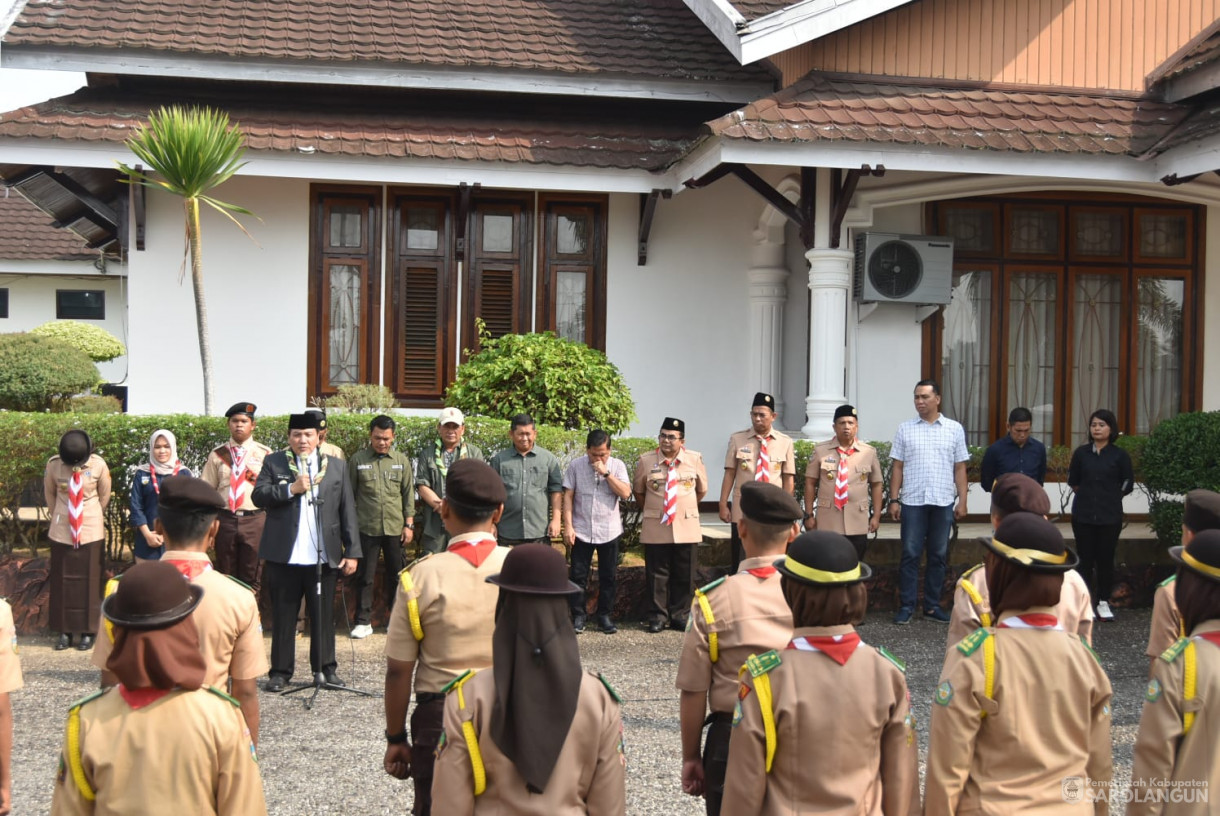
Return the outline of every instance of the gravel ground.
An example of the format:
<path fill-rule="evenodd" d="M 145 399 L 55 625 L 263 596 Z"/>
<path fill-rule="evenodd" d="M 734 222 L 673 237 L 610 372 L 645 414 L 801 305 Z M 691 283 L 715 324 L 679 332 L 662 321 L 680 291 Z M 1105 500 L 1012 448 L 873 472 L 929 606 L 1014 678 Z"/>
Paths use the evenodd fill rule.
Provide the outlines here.
<path fill-rule="evenodd" d="M 263 695 L 260 759 L 270 813 L 283 816 L 340 813 L 350 816 L 409 813 L 412 794 L 410 783 L 394 780 L 381 770 L 383 718 L 382 701 L 338 692 L 324 692 L 312 711 L 303 711 L 301 698 Z M 628 814 L 703 814 L 702 801 L 680 794 L 680 749 L 677 693 L 673 687 L 682 635 L 673 631 L 652 636 L 626 624 L 615 637 L 591 631 L 579 636 L 585 668 L 605 673 L 623 697 L 629 762 L 627 809 Z M 20 645 L 26 688 L 12 695 L 14 715 L 14 814 L 47 814 L 68 704 L 95 688 L 97 675 L 84 655 L 74 650 L 53 652 L 50 638 L 24 638 Z M 1095 644 L 1114 686 L 1113 725 L 1115 778 L 1119 786 L 1127 784 L 1147 673 L 1147 660 L 1143 654 L 1151 611 L 1146 610 L 1118 610 L 1118 622 L 1098 626 Z M 910 627 L 893 626 L 888 615 L 874 614 L 860 630 L 865 642 L 888 647 L 905 661 L 920 733 L 921 756 L 926 749 L 931 700 L 944 654 L 946 627 L 917 618 Z M 339 673 L 352 686 L 379 692 L 382 685 L 384 635 L 380 632 L 360 642 L 338 637 Z M 307 641 L 298 643 L 298 667 L 305 665 Z"/>

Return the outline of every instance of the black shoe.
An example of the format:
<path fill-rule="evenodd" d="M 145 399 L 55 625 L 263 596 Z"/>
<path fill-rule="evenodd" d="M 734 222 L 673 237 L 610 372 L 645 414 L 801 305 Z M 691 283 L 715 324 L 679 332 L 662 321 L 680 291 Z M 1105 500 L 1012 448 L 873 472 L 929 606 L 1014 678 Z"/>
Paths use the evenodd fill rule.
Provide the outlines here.
<path fill-rule="evenodd" d="M 334 671 L 324 673 L 325 684 L 338 687 L 345 687 L 345 682 L 341 679 L 338 676 Z"/>
<path fill-rule="evenodd" d="M 681 618 L 679 619 L 671 619 L 669 622 L 669 628 L 676 631 L 684 632 L 687 628 L 688 620 L 687 618 Z"/>
<path fill-rule="evenodd" d="M 581 633 L 585 630 L 586 622 L 586 614 L 578 613 L 573 616 L 573 628 L 576 633 Z"/>
<path fill-rule="evenodd" d="M 92 649 L 94 644 L 95 638 L 94 634 L 83 634 L 80 639 L 76 647 L 77 650 L 82 651 L 88 651 Z"/>
<path fill-rule="evenodd" d="M 53 649 L 57 651 L 68 649 L 71 646 L 72 636 L 66 633 L 61 633 Z"/>
<path fill-rule="evenodd" d="M 924 610 L 923 616 L 927 619 L 941 623 L 949 623 L 951 620 L 951 615 L 938 607 L 934 607 Z"/>
<path fill-rule="evenodd" d="M 597 622 L 601 632 L 605 634 L 614 634 L 618 631 L 616 626 L 609 615 L 599 615 L 597 618 Z"/>
<path fill-rule="evenodd" d="M 652 633 L 660 633 L 665 627 L 665 622 L 659 618 L 653 618 L 648 621 L 646 627 L 647 632 Z"/>
<path fill-rule="evenodd" d="M 264 686 L 264 691 L 275 693 L 282 692 L 287 688 L 288 682 L 288 678 L 281 675 L 270 675 Z"/>

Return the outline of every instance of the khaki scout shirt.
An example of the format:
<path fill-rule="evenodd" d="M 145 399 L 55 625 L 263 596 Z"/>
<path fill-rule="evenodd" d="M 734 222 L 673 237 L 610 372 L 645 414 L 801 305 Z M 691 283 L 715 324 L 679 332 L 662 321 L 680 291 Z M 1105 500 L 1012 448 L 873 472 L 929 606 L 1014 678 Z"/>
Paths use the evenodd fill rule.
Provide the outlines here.
<path fill-rule="evenodd" d="M 1184 686 L 1185 656 L 1179 651 L 1170 662 L 1159 658 L 1154 661 L 1135 744 L 1132 777 L 1131 800 L 1127 808 L 1127 816 L 1140 816 L 1144 814 L 1203 815 L 1215 813 L 1217 790 L 1220 786 L 1220 687 L 1220 647 L 1199 637 L 1203 632 L 1220 632 L 1220 619 L 1200 623 L 1191 634 L 1196 654 L 1196 690 L 1194 702 L 1185 701 Z M 1196 712 L 1190 732 L 1183 736 L 1184 724 L 1183 716 L 1186 711 Z"/>
<path fill-rule="evenodd" d="M 214 449 L 209 454 L 199 478 L 218 490 L 227 509 L 230 484 L 231 467 L 227 463 L 229 455 L 227 448 L 238 446 L 231 438 L 225 444 Z M 251 436 L 241 445 L 247 452 L 249 459 L 246 465 L 248 474 L 247 481 L 242 488 L 243 498 L 237 509 L 242 510 L 257 510 L 251 499 L 251 493 L 265 457 L 273 452 L 269 447 L 256 441 Z M 223 450 L 225 458 L 220 457 Z"/>
<path fill-rule="evenodd" d="M 736 523 L 741 521 L 740 498 L 741 488 L 744 484 L 754 480 L 761 446 L 757 434 L 751 429 L 735 432 L 730 436 L 725 459 L 725 470 L 734 470 L 734 485 L 732 497 L 732 521 Z M 768 436 L 768 455 L 771 483 L 782 488 L 782 476 L 795 476 L 795 455 L 792 439 L 779 431 L 772 429 Z"/>
<path fill-rule="evenodd" d="M 563 493 L 563 475 L 559 459 L 552 453 L 536 445 L 523 455 L 512 446 L 495 454 L 488 463 L 501 476 L 506 492 L 503 515 L 497 525 L 498 536 L 516 539 L 530 539 L 544 537 L 547 532 L 549 517 L 549 495 Z"/>
<path fill-rule="evenodd" d="M 1156 659 L 1167 649 L 1174 644 L 1181 635 L 1181 615 L 1175 598 L 1176 574 L 1161 583 L 1155 591 L 1149 637 L 1146 653 L 1150 658 Z"/>
<path fill-rule="evenodd" d="M 467 669 L 482 669 L 491 665 L 495 610 L 500 589 L 484 579 L 500 572 L 509 549 L 497 546 L 478 568 L 449 550 L 422 558 L 409 567 L 414 587 L 408 596 L 400 581 L 388 628 L 385 652 L 387 657 L 401 661 L 417 661 L 414 685 L 415 693 L 436 693 Z M 416 598 L 424 639 L 416 642 L 409 625 L 408 600 Z M 490 538 L 490 534 L 478 533 L 453 537 L 450 548 L 461 542 Z"/>
<path fill-rule="evenodd" d="M 666 461 L 659 450 L 644 453 L 639 457 L 634 473 L 632 490 L 636 497 L 644 496 L 640 539 L 643 544 L 696 543 L 702 542 L 702 528 L 699 515 L 698 502 L 708 489 L 707 473 L 700 453 L 682 448 L 675 458 L 678 482 L 678 492 L 673 524 L 667 525 L 660 523 L 663 513 L 668 471 Z"/>
<path fill-rule="evenodd" d="M 207 667 L 204 683 L 225 691 L 229 679 L 250 680 L 267 673 L 269 668 L 256 599 L 252 590 L 223 574 L 208 568 L 191 581 L 205 590 L 198 606 L 192 614 Z M 108 630 L 95 640 L 91 661 L 98 669 L 104 670 L 112 649 L 111 635 Z M 210 568 L 210 561 L 205 553 L 167 549 L 161 560 L 168 562 L 208 562 Z"/>
<path fill-rule="evenodd" d="M 317 448 L 320 454 L 329 457 L 333 457 L 342 461 L 346 460 L 345 452 L 338 446 L 328 442 L 320 442 Z"/>
<path fill-rule="evenodd" d="M 395 449 L 381 456 L 368 447 L 364 447 L 354 455 L 348 467 L 355 499 L 359 532 L 364 535 L 400 537 L 407 521 L 413 520 L 415 513 L 413 469 L 409 458 Z"/>
<path fill-rule="evenodd" d="M 883 473 L 874 447 L 857 439 L 848 458 L 848 502 L 842 510 L 835 506 L 834 501 L 840 454 L 837 440 L 833 439 L 817 444 L 807 466 L 805 478 L 814 480 L 814 495 L 806 497 L 806 513 L 813 512 L 816 506 L 817 529 L 847 535 L 867 535 L 870 519 L 871 487 L 883 481 Z M 884 508 L 871 508 L 874 513 L 881 513 Z"/>
<path fill-rule="evenodd" d="M 705 593 L 715 622 L 709 624 L 697 600 L 691 607 L 690 626 L 686 631 L 675 686 L 682 691 L 707 693 L 710 711 L 730 714 L 736 705 L 739 686 L 739 670 L 749 656 L 772 650 L 782 650 L 792 638 L 792 615 L 781 589 L 781 575 L 776 571 L 762 579 L 747 570 L 772 566 L 775 556 L 744 558 L 737 574 L 728 577 Z M 711 633 L 717 634 L 718 660 L 714 663 L 710 660 L 709 637 Z"/>
<path fill-rule="evenodd" d="M 721 813 L 737 816 L 790 816 L 794 814 L 827 813 L 860 816 L 917 814 L 919 810 L 918 745 L 904 672 L 878 651 L 863 644 L 841 665 L 823 653 L 787 649 L 779 653 L 782 663 L 767 674 L 771 687 L 776 745 L 771 773 L 766 773 L 766 740 L 756 681 L 747 670 L 741 680 L 739 714 L 734 717 Z M 851 625 L 795 629 L 794 637 L 846 635 L 855 631 Z"/>
<path fill-rule="evenodd" d="M 132 709 L 115 687 L 80 708 L 80 759 L 86 779 L 96 794 L 96 802 L 85 801 L 69 768 L 66 738 L 51 807 L 52 816 L 83 814 L 135 816 L 162 816 L 168 814 L 199 816 L 264 816 L 267 812 L 258 763 L 239 706 L 205 689 L 192 691 L 176 690 L 139 709 Z"/>
<path fill-rule="evenodd" d="M 10 605 L 4 600 L 0 598 L 0 693 L 6 693 L 18 690 L 23 687 L 23 679 L 19 660 L 17 654 L 17 641 L 14 622 Z"/>
<path fill-rule="evenodd" d="M 932 707 L 924 802 L 925 816 L 947 816 L 960 813 L 1016 814 L 1065 812 L 1064 779 L 1080 776 L 1084 787 L 1107 787 L 1112 777 L 1111 746 L 1110 683 L 1097 659 L 1077 635 L 1054 629 L 1000 628 L 982 630 L 996 641 L 993 699 L 985 698 L 984 665 L 985 645 L 950 651 Z M 1055 612 L 1050 606 L 1002 613 L 1001 623 L 1019 614 Z M 1098 816 L 1109 813 L 1109 804 L 1100 796 L 1093 809 Z M 1087 805 L 1075 805 L 1076 810 L 1087 813 Z"/>
<path fill-rule="evenodd" d="M 81 544 L 102 540 L 105 536 L 104 514 L 111 495 L 111 477 L 107 465 L 99 455 L 92 454 L 82 468 L 83 476 L 83 515 L 80 536 Z M 44 476 L 44 496 L 50 519 L 48 535 L 51 541 L 69 545 L 73 543 L 69 519 L 69 481 L 72 477 L 74 469 L 64 463 L 57 454 L 48 461 Z"/>
<path fill-rule="evenodd" d="M 625 813 L 625 757 L 620 706 L 600 680 L 590 673 L 583 674 L 575 714 L 551 775 L 542 794 L 530 793 L 512 761 L 504 755 L 491 737 L 490 718 L 496 695 L 493 672 L 487 669 L 466 682 L 462 689 L 466 710 L 459 710 L 457 693 L 450 692 L 445 700 L 443 742 L 437 748 L 432 791 L 434 813 L 450 816 L 470 816 L 474 814 L 512 814 L 520 816 L 620 816 Z M 487 788 L 479 797 L 474 796 L 472 763 L 461 725 L 465 720 L 473 723 L 487 780 Z"/>
<path fill-rule="evenodd" d="M 981 617 L 983 613 L 991 614 L 985 567 L 982 563 L 967 570 L 956 585 L 946 647 L 946 653 L 953 651 L 961 640 L 982 626 Z M 1087 586 L 1082 576 L 1076 570 L 1069 570 L 1064 575 L 1059 604 L 1052 610 L 1065 632 L 1079 634 L 1091 645 L 1091 639 L 1094 614 Z M 961 581 L 967 581 L 980 596 L 982 603 L 976 605 L 967 590 L 961 586 Z M 992 626 L 997 622 L 991 619 Z"/>

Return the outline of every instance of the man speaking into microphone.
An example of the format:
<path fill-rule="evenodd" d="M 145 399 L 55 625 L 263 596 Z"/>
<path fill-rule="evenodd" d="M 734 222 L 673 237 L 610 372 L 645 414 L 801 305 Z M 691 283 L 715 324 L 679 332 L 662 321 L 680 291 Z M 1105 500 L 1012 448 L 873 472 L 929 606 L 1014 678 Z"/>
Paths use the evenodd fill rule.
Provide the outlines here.
<path fill-rule="evenodd" d="M 310 641 L 310 666 L 315 677 L 320 671 L 329 685 L 344 685 L 336 673 L 333 604 L 338 573 L 352 575 L 361 556 L 356 510 L 345 461 L 318 453 L 319 433 L 325 420 L 320 414 L 306 413 L 289 415 L 289 450 L 276 452 L 266 457 L 251 497 L 255 505 L 268 511 L 258 553 L 264 561 L 264 586 L 269 590 L 272 610 L 271 668 L 265 690 L 272 692 L 284 691 L 293 674 L 295 659 L 295 626 L 302 597 L 314 605 L 319 561 L 321 565 L 321 603 Z"/>

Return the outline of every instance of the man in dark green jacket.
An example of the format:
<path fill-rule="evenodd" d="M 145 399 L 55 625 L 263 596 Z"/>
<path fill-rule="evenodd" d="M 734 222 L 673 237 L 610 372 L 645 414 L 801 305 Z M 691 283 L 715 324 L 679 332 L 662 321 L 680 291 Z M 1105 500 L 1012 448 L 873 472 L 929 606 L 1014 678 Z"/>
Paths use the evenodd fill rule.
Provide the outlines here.
<path fill-rule="evenodd" d="M 447 407 L 442 410 L 438 422 L 438 435 L 433 444 L 419 451 L 415 485 L 421 501 L 419 521 L 420 531 L 420 547 L 423 554 L 441 552 L 446 548 L 449 538 L 438 511 L 445 492 L 445 481 L 448 469 L 454 462 L 463 459 L 484 459 L 483 453 L 477 446 L 463 442 L 464 428 L 464 415 L 458 408 Z"/>
<path fill-rule="evenodd" d="M 390 416 L 380 415 L 371 420 L 369 445 L 356 453 L 349 464 L 363 554 L 359 569 L 357 584 L 359 592 L 352 637 L 358 639 L 372 634 L 371 619 L 372 598 L 379 552 L 384 552 L 383 590 L 387 611 L 391 608 L 395 597 L 398 575 L 405 566 L 404 548 L 414 540 L 415 486 L 412 464 L 407 456 L 393 448 L 396 423 Z"/>

